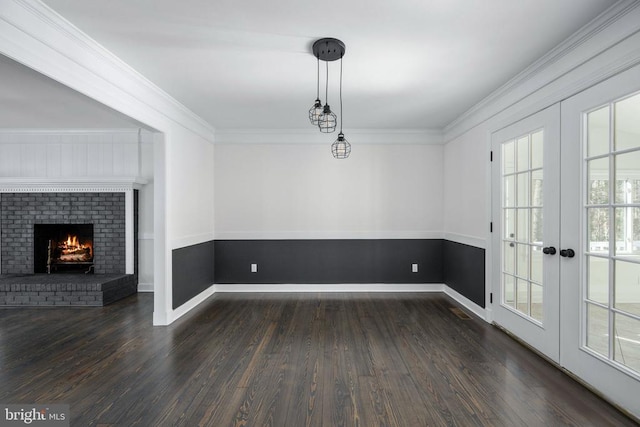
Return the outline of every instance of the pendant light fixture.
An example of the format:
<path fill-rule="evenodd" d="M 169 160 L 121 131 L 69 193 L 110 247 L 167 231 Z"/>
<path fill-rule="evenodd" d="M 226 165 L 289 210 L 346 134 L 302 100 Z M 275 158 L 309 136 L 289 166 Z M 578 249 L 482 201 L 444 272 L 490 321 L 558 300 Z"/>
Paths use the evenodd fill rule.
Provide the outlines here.
<path fill-rule="evenodd" d="M 317 98 L 315 103 L 309 111 L 309 117 L 312 124 L 316 123 L 321 133 L 331 133 L 335 131 L 337 127 L 337 115 L 332 111 L 328 102 L 329 82 L 329 62 L 340 59 L 340 132 L 337 139 L 332 145 L 332 151 L 334 158 L 343 159 L 348 157 L 352 147 L 344 137 L 342 130 L 342 59 L 345 53 L 345 46 L 343 42 L 334 38 L 323 38 L 314 42 L 313 47 L 313 53 L 318 62 L 318 85 Z M 319 60 L 326 61 L 325 103 L 323 107 L 322 102 L 319 97 Z M 321 115 L 317 115 L 318 109 L 321 105 L 322 109 Z M 315 119 L 317 116 L 317 123 Z"/>
<path fill-rule="evenodd" d="M 337 139 L 332 145 L 332 153 L 334 158 L 339 159 L 344 159 L 348 158 L 351 152 L 351 144 L 345 139 L 342 126 L 343 122 L 343 116 L 342 93 L 342 58 L 340 58 L 340 88 L 339 92 L 340 100 L 340 131 Z"/>

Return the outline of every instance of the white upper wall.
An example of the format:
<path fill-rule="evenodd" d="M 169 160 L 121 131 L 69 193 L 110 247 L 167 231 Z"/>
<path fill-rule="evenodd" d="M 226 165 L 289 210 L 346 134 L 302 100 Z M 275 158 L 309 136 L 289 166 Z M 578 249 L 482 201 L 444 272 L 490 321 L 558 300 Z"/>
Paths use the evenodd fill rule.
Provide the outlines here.
<path fill-rule="evenodd" d="M 487 231 L 488 223 L 486 218 L 487 200 L 487 186 L 486 173 L 489 162 L 486 140 L 487 136 L 485 127 L 480 126 L 472 129 L 444 146 L 444 174 L 443 185 L 444 201 L 443 210 L 444 214 L 443 227 L 445 238 L 474 246 L 484 247 L 483 239 Z"/>
<path fill-rule="evenodd" d="M 171 196 L 168 206 L 169 210 L 168 221 L 169 230 L 172 237 L 171 245 L 173 249 L 200 243 L 214 239 L 214 173 L 213 169 L 214 159 L 214 146 L 206 139 L 186 129 L 176 127 L 164 136 L 167 144 L 166 160 L 168 189 L 167 194 Z"/>
<path fill-rule="evenodd" d="M 443 189 L 443 147 L 439 145 L 405 144 L 353 144 L 351 156 L 345 160 L 336 160 L 330 154 L 331 137 L 325 144 L 215 144 L 215 229 L 217 239 L 240 239 L 353 238 L 422 238 L 441 237 Z"/>

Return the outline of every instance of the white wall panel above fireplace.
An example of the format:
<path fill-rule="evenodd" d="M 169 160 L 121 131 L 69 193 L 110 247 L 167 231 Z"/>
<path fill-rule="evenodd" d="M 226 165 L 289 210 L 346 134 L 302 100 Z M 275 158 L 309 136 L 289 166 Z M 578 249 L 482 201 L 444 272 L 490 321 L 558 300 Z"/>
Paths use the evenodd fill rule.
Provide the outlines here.
<path fill-rule="evenodd" d="M 49 131 L 9 130 L 0 131 L 0 178 L 88 178 L 139 177 L 141 173 L 141 156 L 140 137 L 138 129 L 116 130 L 111 129 L 102 131 L 88 130 L 53 130 Z"/>

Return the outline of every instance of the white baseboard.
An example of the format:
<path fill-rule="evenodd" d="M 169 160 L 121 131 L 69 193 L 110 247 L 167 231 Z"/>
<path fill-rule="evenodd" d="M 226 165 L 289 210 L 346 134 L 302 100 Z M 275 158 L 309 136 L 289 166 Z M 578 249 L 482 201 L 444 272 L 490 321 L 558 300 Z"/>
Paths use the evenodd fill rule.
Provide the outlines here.
<path fill-rule="evenodd" d="M 198 305 L 203 302 L 208 298 L 215 293 L 215 285 L 211 285 L 211 286 L 176 309 L 172 311 L 171 316 L 171 322 L 175 321 L 193 309 Z"/>
<path fill-rule="evenodd" d="M 393 284 L 378 283 L 374 284 L 218 284 L 214 285 L 215 292 L 443 292 L 445 285 L 441 284 Z"/>
<path fill-rule="evenodd" d="M 379 284 L 217 284 L 213 285 L 172 312 L 171 323 L 184 315 L 211 296 L 216 293 L 261 293 L 296 292 L 301 293 L 324 292 L 388 292 L 392 293 L 417 292 L 443 292 L 477 316 L 486 321 L 486 310 L 444 284 L 387 284 L 381 283 Z"/>
<path fill-rule="evenodd" d="M 473 313 L 477 316 L 486 321 L 486 313 L 485 309 L 476 304 L 459 293 L 451 288 L 445 285 L 443 290 L 445 294 L 446 294 L 452 298 L 457 302 Z"/>
<path fill-rule="evenodd" d="M 137 287 L 137 291 L 140 292 L 154 292 L 154 284 L 152 283 L 138 283 Z"/>

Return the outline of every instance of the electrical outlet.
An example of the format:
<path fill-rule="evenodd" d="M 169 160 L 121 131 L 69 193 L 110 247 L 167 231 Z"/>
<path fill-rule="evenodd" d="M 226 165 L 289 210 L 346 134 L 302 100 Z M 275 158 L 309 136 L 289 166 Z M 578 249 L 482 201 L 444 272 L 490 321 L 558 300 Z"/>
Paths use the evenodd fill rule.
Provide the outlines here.
<path fill-rule="evenodd" d="M 258 265 L 256 264 L 251 264 L 251 271 L 252 273 L 256 273 L 258 270 Z"/>
<path fill-rule="evenodd" d="M 417 273 L 418 271 L 418 265 L 417 263 L 413 263 L 412 266 L 412 271 L 413 273 Z"/>

